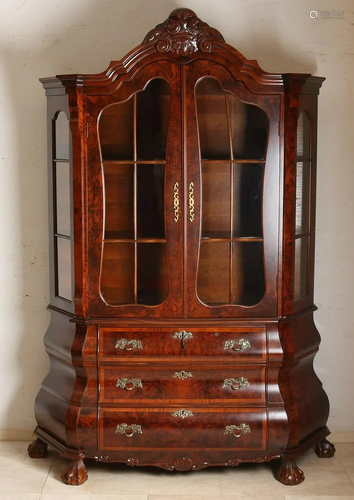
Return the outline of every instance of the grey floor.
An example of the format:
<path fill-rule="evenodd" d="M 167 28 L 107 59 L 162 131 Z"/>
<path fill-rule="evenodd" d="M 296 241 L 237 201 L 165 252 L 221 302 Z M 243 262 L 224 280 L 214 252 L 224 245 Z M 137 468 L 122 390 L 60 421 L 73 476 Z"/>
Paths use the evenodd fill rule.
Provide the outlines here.
<path fill-rule="evenodd" d="M 182 500 L 303 500 L 354 500 L 354 443 L 335 443 L 337 451 L 335 457 L 328 459 L 320 459 L 311 451 L 297 462 L 306 475 L 305 482 L 297 486 L 286 487 L 275 480 L 269 464 L 245 464 L 235 468 L 216 468 L 206 469 L 196 472 L 172 473 L 157 469 L 132 468 L 117 464 L 103 464 L 87 461 L 89 479 L 84 485 L 76 487 L 64 485 L 60 479 L 60 474 L 67 461 L 59 458 L 56 452 L 50 451 L 45 459 L 31 459 L 27 454 L 28 441 L 1 441 L 0 446 L 0 499 L 13 500 Z"/>

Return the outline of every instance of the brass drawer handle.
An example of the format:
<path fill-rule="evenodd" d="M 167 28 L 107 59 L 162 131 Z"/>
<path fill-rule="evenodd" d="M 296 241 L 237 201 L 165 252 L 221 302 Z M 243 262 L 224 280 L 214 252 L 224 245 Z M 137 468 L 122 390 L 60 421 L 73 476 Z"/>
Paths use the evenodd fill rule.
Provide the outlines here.
<path fill-rule="evenodd" d="M 130 351 L 134 349 L 142 349 L 142 345 L 140 340 L 129 340 L 122 338 L 124 339 L 121 339 L 117 340 L 115 347 L 116 349 L 120 349 L 128 351 Z"/>
<path fill-rule="evenodd" d="M 130 379 L 124 378 L 122 379 L 118 379 L 116 383 L 116 387 L 122 388 L 128 391 L 130 391 L 137 387 L 139 388 L 143 388 L 142 381 L 139 379 L 134 379 L 136 378 Z"/>
<path fill-rule="evenodd" d="M 189 185 L 189 219 L 191 223 L 194 221 L 195 215 L 195 211 L 194 204 L 195 206 L 194 193 L 194 182 L 191 182 Z"/>
<path fill-rule="evenodd" d="M 224 435 L 229 434 L 233 434 L 234 438 L 239 438 L 243 435 L 251 432 L 250 426 L 246 424 L 243 423 L 238 426 L 234 425 L 226 426 L 225 428 Z"/>
<path fill-rule="evenodd" d="M 142 434 L 142 430 L 140 425 L 135 424 L 129 425 L 125 423 L 120 423 L 122 424 L 118 424 L 115 433 L 117 433 L 124 434 L 126 437 L 131 438 L 135 433 L 140 434 Z"/>
<path fill-rule="evenodd" d="M 177 181 L 174 185 L 174 199 L 173 197 L 174 205 L 174 221 L 178 223 L 180 211 L 179 187 L 179 183 Z"/>
<path fill-rule="evenodd" d="M 174 378 L 178 378 L 182 380 L 186 380 L 188 378 L 193 378 L 193 376 L 191 372 L 188 372 L 183 370 L 179 372 L 175 372 L 172 376 Z"/>
<path fill-rule="evenodd" d="M 192 411 L 183 409 L 176 411 L 172 414 L 172 416 L 182 418 L 182 419 L 193 416 L 193 415 Z"/>
<path fill-rule="evenodd" d="M 185 340 L 191 339 L 193 338 L 193 334 L 190 332 L 189 332 L 182 330 L 183 331 L 175 332 L 172 337 L 175 339 L 177 339 L 181 340 L 181 348 L 184 349 L 185 347 Z"/>
<path fill-rule="evenodd" d="M 244 388 L 249 386 L 249 382 L 247 378 L 241 377 L 237 379 L 232 378 L 224 380 L 223 387 L 224 388 L 230 387 L 231 389 L 235 391 L 241 389 L 239 388 Z"/>
<path fill-rule="evenodd" d="M 235 351 L 245 350 L 251 348 L 251 344 L 250 344 L 249 340 L 245 339 L 241 339 L 237 341 L 231 340 L 225 341 L 224 347 L 225 351 L 227 349 L 232 349 Z"/>

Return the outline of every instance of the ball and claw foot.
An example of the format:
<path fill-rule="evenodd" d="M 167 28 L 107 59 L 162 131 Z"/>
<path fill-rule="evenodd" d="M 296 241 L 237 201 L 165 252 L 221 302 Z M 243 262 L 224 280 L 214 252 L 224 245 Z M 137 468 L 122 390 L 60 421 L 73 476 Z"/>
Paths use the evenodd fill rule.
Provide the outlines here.
<path fill-rule="evenodd" d="M 329 442 L 326 438 L 324 438 L 318 443 L 316 445 L 314 449 L 315 452 L 319 458 L 332 458 L 335 452 L 335 448 L 333 444 Z"/>
<path fill-rule="evenodd" d="M 84 484 L 88 478 L 87 470 L 84 464 L 83 459 L 77 459 L 79 460 L 72 461 L 69 466 L 65 468 L 61 475 L 61 479 L 65 484 L 74 486 Z"/>
<path fill-rule="evenodd" d="M 303 482 L 305 478 L 303 471 L 297 466 L 295 460 L 281 460 L 280 466 L 276 476 L 276 479 L 280 482 L 285 485 L 291 486 L 299 484 Z"/>
<path fill-rule="evenodd" d="M 48 444 L 43 441 L 39 438 L 36 439 L 36 440 L 31 443 L 28 447 L 28 455 L 32 458 L 43 458 L 46 456 Z"/>

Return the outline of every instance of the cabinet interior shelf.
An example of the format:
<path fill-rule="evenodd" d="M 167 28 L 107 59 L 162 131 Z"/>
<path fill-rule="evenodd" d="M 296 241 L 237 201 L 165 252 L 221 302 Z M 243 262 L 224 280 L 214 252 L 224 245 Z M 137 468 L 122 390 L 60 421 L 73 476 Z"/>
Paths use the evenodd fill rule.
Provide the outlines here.
<path fill-rule="evenodd" d="M 137 239 L 131 238 L 111 238 L 107 237 L 102 240 L 106 243 L 135 243 L 133 242 L 140 243 L 166 243 L 166 239 L 160 238 L 135 238 Z"/>
<path fill-rule="evenodd" d="M 234 238 L 210 237 L 203 237 L 200 239 L 204 242 L 263 242 L 263 238 L 257 237 L 238 237 Z"/>

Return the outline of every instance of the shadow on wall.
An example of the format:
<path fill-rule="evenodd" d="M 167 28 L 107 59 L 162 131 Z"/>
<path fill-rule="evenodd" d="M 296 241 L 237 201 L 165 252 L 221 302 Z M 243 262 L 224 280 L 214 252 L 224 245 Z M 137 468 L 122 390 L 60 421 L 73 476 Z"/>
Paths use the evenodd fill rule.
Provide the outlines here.
<path fill-rule="evenodd" d="M 247 45 L 247 40 L 238 40 L 238 28 L 247 26 L 247 37 L 251 40 L 255 55 L 268 54 L 269 47 L 277 47 L 272 56 L 282 69 L 294 67 L 294 48 L 292 47 L 291 64 L 289 54 L 282 52 L 276 26 L 277 11 L 271 12 L 269 4 L 262 32 L 253 29 L 255 12 L 240 7 L 241 0 L 229 2 L 230 8 L 221 10 L 220 5 L 206 4 L 200 0 L 191 1 L 188 5 L 162 0 L 151 2 L 144 0 L 78 0 L 72 5 L 66 0 L 50 9 L 44 7 L 45 0 L 30 0 L 17 9 L 24 8 L 38 26 L 31 28 L 31 34 L 21 37 L 0 49 L 8 80 L 10 110 L 17 140 L 18 185 L 14 186 L 14 195 L 19 205 L 16 223 L 18 231 L 18 243 L 21 247 L 19 266 L 22 272 L 18 288 L 21 297 L 17 319 L 21 330 L 16 334 L 17 343 L 10 362 L 17 374 L 11 390 L 12 401 L 6 411 L 6 428 L 15 433 L 21 430 L 28 434 L 36 427 L 33 412 L 34 400 L 48 369 L 48 359 L 43 347 L 43 336 L 49 322 L 49 315 L 45 309 L 49 300 L 48 275 L 47 182 L 45 96 L 38 78 L 57 74 L 78 73 L 94 73 L 103 71 L 111 60 L 121 59 L 126 53 L 141 42 L 147 32 L 157 24 L 164 21 L 172 10 L 179 7 L 188 7 L 195 11 L 200 18 L 222 32 L 230 45 L 235 45 L 242 53 Z M 304 72 L 316 72 L 315 59 L 298 59 L 295 68 Z M 234 16 L 235 26 L 229 25 Z M 9 337 L 14 333 L 7 330 Z M 38 19 L 44 20 L 41 26 Z M 244 53 L 249 57 L 249 50 Z"/>

